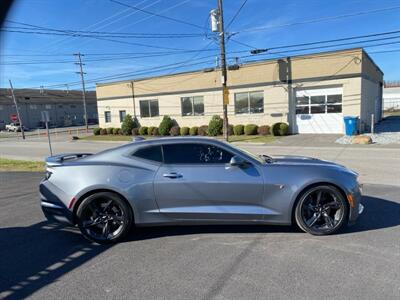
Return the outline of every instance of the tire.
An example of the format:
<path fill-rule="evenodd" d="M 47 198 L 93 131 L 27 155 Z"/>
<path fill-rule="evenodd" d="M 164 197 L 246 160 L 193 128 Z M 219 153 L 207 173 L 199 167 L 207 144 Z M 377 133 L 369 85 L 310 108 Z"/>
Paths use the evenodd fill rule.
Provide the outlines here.
<path fill-rule="evenodd" d="M 78 226 L 84 237 L 91 241 L 101 244 L 105 244 L 116 243 L 122 240 L 131 229 L 133 222 L 133 217 L 131 208 L 129 204 L 117 194 L 110 192 L 100 192 L 86 197 L 79 206 L 76 214 Z"/>
<path fill-rule="evenodd" d="M 304 231 L 313 235 L 319 235 L 317 236 L 333 234 L 342 229 L 347 222 L 348 212 L 348 204 L 340 191 L 336 187 L 329 185 L 319 185 L 306 190 L 301 196 L 295 208 L 295 219 L 298 226 Z"/>

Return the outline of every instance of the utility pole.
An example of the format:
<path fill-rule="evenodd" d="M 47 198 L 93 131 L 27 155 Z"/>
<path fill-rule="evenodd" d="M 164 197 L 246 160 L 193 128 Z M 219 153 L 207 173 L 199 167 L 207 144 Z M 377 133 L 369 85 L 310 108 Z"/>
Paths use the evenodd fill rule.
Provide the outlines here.
<path fill-rule="evenodd" d="M 14 104 L 16 108 L 17 115 L 21 130 L 22 138 L 25 139 L 25 135 L 23 125 L 22 118 L 21 120 L 18 106 L 14 93 L 13 86 L 11 80 L 9 80 L 10 88 L 11 88 L 11 92 Z"/>
<path fill-rule="evenodd" d="M 75 73 L 80 74 L 81 78 L 82 86 L 82 96 L 84 111 L 84 116 L 85 122 L 86 132 L 88 132 L 88 120 L 87 116 L 86 99 L 85 83 L 84 78 L 84 74 L 86 74 L 87 73 L 83 72 L 83 66 L 84 64 L 82 62 L 81 56 L 85 56 L 79 52 L 73 55 L 78 57 L 78 62 L 74 64 L 76 64 L 79 65 L 80 69 L 80 71 Z"/>
<path fill-rule="evenodd" d="M 225 37 L 223 15 L 223 9 L 222 0 L 217 0 L 217 4 L 218 6 L 217 10 L 211 10 L 211 23 L 212 31 L 219 33 L 220 45 L 220 49 L 221 79 L 223 95 L 223 135 L 225 140 L 228 141 L 228 125 L 229 125 L 228 121 L 227 106 L 229 103 L 229 92 L 227 86 L 227 70 L 226 66 L 225 43 Z"/>

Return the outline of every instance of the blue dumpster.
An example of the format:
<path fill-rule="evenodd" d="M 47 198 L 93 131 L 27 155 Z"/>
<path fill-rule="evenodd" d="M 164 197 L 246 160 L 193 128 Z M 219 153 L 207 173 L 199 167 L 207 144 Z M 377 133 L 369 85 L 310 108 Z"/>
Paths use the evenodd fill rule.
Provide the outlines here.
<path fill-rule="evenodd" d="M 358 117 L 355 117 L 348 116 L 344 117 L 345 130 L 345 134 L 349 136 L 354 135 L 357 133 L 357 125 Z"/>

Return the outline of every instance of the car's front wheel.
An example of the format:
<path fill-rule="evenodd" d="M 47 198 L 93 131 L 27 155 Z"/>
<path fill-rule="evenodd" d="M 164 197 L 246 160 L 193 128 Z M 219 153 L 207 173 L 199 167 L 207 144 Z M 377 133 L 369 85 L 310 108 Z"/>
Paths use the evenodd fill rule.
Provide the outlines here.
<path fill-rule="evenodd" d="M 295 212 L 295 218 L 298 225 L 304 231 L 314 235 L 323 235 L 332 234 L 340 230 L 346 223 L 346 219 L 348 215 L 348 206 L 346 201 L 341 192 L 336 187 L 328 185 L 320 185 L 309 189 L 303 194 L 297 204 Z"/>
<path fill-rule="evenodd" d="M 89 196 L 83 200 L 79 206 L 76 214 L 79 228 L 84 236 L 90 240 L 102 244 L 115 243 L 120 241 L 129 231 L 132 225 L 133 219 L 131 209 L 127 203 L 117 194 L 109 192 L 100 192 Z"/>

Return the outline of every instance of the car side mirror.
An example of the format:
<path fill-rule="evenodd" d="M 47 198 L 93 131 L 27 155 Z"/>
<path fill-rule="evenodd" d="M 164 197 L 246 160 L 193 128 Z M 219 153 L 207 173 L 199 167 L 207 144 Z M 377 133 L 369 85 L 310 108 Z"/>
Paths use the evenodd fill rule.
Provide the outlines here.
<path fill-rule="evenodd" d="M 233 156 L 231 159 L 229 164 L 232 166 L 243 167 L 247 165 L 247 163 L 244 159 L 239 156 Z"/>

